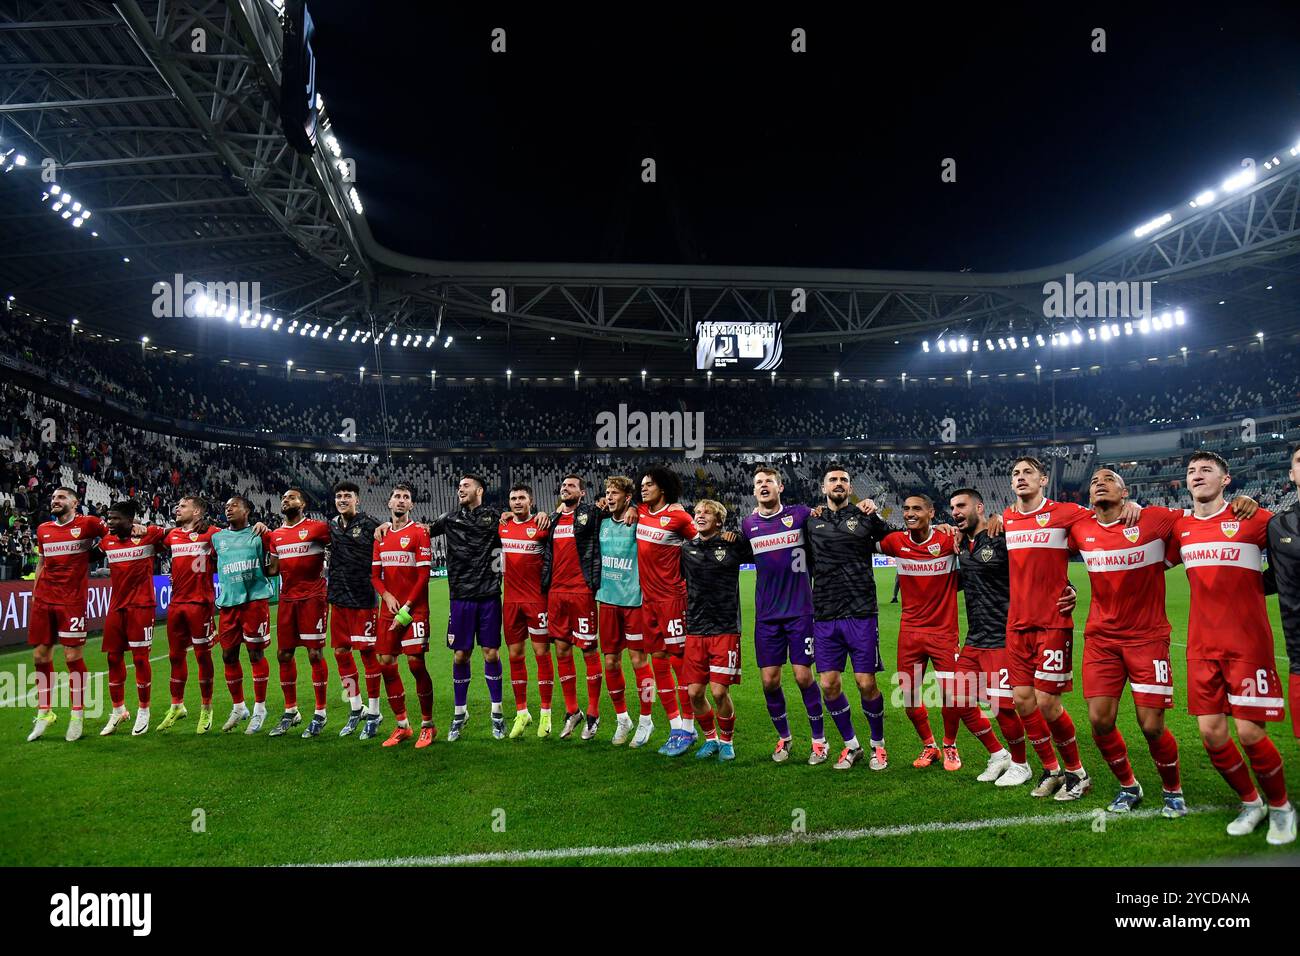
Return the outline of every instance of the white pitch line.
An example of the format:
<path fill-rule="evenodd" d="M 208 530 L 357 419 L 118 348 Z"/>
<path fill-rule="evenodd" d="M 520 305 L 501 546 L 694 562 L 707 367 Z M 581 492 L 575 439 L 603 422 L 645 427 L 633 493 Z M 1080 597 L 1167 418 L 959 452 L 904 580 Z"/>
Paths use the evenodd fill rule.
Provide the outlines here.
<path fill-rule="evenodd" d="M 294 866 L 357 867 L 402 866 L 446 867 L 490 863 L 503 864 L 574 859 L 598 856 L 666 855 L 691 850 L 742 849 L 775 846 L 790 846 L 947 832 L 968 832 L 1007 827 L 1050 826 L 1091 821 L 1105 811 L 1099 808 L 1049 815 L 1005 817 L 966 821 L 941 821 L 870 828 L 842 829 L 802 834 L 792 832 L 776 834 L 757 834 L 731 838 L 646 843 L 618 846 L 593 846 L 547 849 L 487 852 L 455 855 L 426 856 L 350 861 L 319 864 L 289 864 Z M 1126 818 L 1146 818 L 1158 815 L 1162 809 L 1154 807 L 1122 815 L 1106 814 L 1105 820 L 1118 823 Z M 1192 808 L 1189 813 L 1201 813 L 1228 810 L 1234 807 L 1217 805 Z"/>

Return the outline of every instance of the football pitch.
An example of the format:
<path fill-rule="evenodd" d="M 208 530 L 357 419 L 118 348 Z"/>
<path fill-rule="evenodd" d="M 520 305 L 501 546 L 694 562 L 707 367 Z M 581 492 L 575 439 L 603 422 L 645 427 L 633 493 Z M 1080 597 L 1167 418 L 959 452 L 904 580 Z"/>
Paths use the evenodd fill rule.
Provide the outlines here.
<path fill-rule="evenodd" d="M 493 740 L 481 658 L 475 658 L 468 731 L 456 743 L 439 738 L 427 751 L 379 746 L 393 722 L 386 701 L 379 740 L 337 737 L 346 714 L 331 654 L 330 724 L 317 740 L 266 736 L 283 704 L 272 658 L 268 724 L 259 736 L 218 732 L 231 707 L 217 660 L 214 732 L 201 738 L 193 733 L 199 705 L 196 668 L 191 656 L 186 702 L 191 716 L 169 732 L 97 737 L 107 713 L 88 718 L 82 741 L 65 743 L 66 708 L 42 741 L 25 743 L 33 710 L 14 701 L 14 676 L 31 668 L 26 646 L 0 654 L 0 754 L 0 865 L 173 866 L 392 863 L 432 864 L 795 865 L 1138 865 L 1192 863 L 1225 858 L 1265 859 L 1286 849 L 1266 846 L 1263 827 L 1248 838 L 1229 838 L 1223 830 L 1235 811 L 1235 797 L 1209 763 L 1183 699 L 1188 588 L 1181 568 L 1167 574 L 1176 698 L 1168 720 L 1181 749 L 1184 788 L 1192 815 L 1173 821 L 1158 817 L 1160 786 L 1126 691 L 1119 723 L 1147 798 L 1142 811 L 1127 818 L 1101 813 L 1116 787 L 1090 736 L 1081 692 L 1082 634 L 1089 590 L 1082 565 L 1071 564 L 1071 576 L 1081 593 L 1076 619 L 1075 690 L 1066 698 L 1095 790 L 1081 801 L 1065 804 L 1028 797 L 1030 786 L 1002 789 L 975 781 L 987 755 L 963 727 L 958 742 L 966 766 L 954 773 L 910 766 L 920 747 L 915 731 L 886 692 L 889 769 L 836 771 L 830 766 L 841 745 L 828 716 L 831 763 L 810 767 L 807 720 L 788 668 L 785 677 L 795 758 L 778 766 L 769 757 L 775 739 L 752 658 L 752 573 L 742 574 L 744 682 L 735 690 L 737 759 L 731 764 L 656 754 L 669 730 L 656 701 L 653 745 L 639 750 L 609 745 L 615 721 L 606 696 L 597 740 L 557 739 L 564 707 L 557 687 L 553 737 L 537 739 L 535 665 L 528 650 L 532 725 L 521 740 Z M 433 638 L 428 660 L 435 679 L 435 718 L 441 735 L 450 724 L 452 654 L 445 648 L 446 578 L 431 583 Z M 877 570 L 883 652 L 887 668 L 893 664 L 900 605 L 888 603 L 895 574 Z M 168 703 L 166 633 L 158 626 L 153 649 L 153 722 L 161 720 Z M 1270 726 L 1296 788 L 1300 761 L 1289 721 Z M 305 652 L 298 652 L 299 701 L 308 717 L 313 696 Z M 1279 670 L 1286 674 L 1275 597 L 1270 600 Z M 85 654 L 92 674 L 107 667 L 96 638 Z M 865 742 L 866 721 L 851 690 L 856 728 Z M 133 672 L 127 676 L 127 706 L 135 713 Z M 938 707 L 929 708 L 936 738 L 942 731 Z M 414 685 L 403 665 L 404 684 L 414 709 Z M 579 662 L 579 701 L 585 701 L 584 666 Z M 505 712 L 514 713 L 506 668 Z M 252 679 L 245 657 L 246 694 L 251 703 Z"/>

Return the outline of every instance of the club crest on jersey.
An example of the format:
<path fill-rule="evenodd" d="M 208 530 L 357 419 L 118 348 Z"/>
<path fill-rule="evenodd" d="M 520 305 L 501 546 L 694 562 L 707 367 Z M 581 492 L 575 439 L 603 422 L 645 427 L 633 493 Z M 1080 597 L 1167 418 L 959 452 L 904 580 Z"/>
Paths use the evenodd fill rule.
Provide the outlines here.
<path fill-rule="evenodd" d="M 858 525 L 858 519 L 855 517 L 849 517 L 846 522 L 846 527 L 849 532 L 855 532 Z"/>
<path fill-rule="evenodd" d="M 941 543 L 935 543 L 928 545 L 928 550 L 931 555 L 937 557 L 940 553 L 942 549 Z"/>
<path fill-rule="evenodd" d="M 531 539 L 535 537 L 537 530 L 535 527 L 530 527 L 525 530 L 526 536 Z"/>
<path fill-rule="evenodd" d="M 412 539 L 408 536 L 404 536 L 399 539 L 399 543 L 401 548 L 406 549 Z"/>
<path fill-rule="evenodd" d="M 985 562 L 989 562 L 993 560 L 995 556 L 995 550 L 991 547 L 986 546 L 981 548 L 977 555 L 980 561 Z"/>
<path fill-rule="evenodd" d="M 352 537 L 359 537 L 361 531 L 360 527 L 356 527 L 351 530 Z"/>
<path fill-rule="evenodd" d="M 142 539 L 143 538 L 137 537 L 133 537 L 130 539 L 133 545 L 139 545 Z"/>
<path fill-rule="evenodd" d="M 298 536 L 300 540 L 306 540 L 308 536 L 308 529 L 304 528 L 298 531 Z"/>
<path fill-rule="evenodd" d="M 1036 522 L 1041 527 L 1046 527 L 1051 519 L 1051 514 L 1045 512 L 1036 516 Z"/>
<path fill-rule="evenodd" d="M 1222 532 L 1229 538 L 1233 538 L 1238 531 L 1240 526 L 1240 521 L 1226 521 L 1221 523 Z"/>
<path fill-rule="evenodd" d="M 1140 528 L 1135 526 L 1122 528 L 1124 537 L 1131 543 L 1136 543 L 1140 536 Z"/>
<path fill-rule="evenodd" d="M 716 560 L 720 562 L 724 561 L 726 556 L 726 550 L 719 548 L 714 551 L 714 555 Z"/>
<path fill-rule="evenodd" d="M 199 536 L 197 532 L 190 532 L 188 536 L 190 541 L 193 542 L 197 541 Z"/>
<path fill-rule="evenodd" d="M 81 530 L 79 527 L 75 527 L 70 530 L 70 534 L 74 539 L 80 537 Z"/>
<path fill-rule="evenodd" d="M 787 528 L 791 528 L 793 524 L 793 516 L 784 516 L 781 520 L 782 524 Z"/>
<path fill-rule="evenodd" d="M 588 514 L 584 513 L 577 516 L 578 523 L 585 526 L 588 522 L 589 517 Z"/>
<path fill-rule="evenodd" d="M 662 527 L 667 527 L 670 522 L 669 516 L 665 515 L 659 518 L 659 522 Z"/>

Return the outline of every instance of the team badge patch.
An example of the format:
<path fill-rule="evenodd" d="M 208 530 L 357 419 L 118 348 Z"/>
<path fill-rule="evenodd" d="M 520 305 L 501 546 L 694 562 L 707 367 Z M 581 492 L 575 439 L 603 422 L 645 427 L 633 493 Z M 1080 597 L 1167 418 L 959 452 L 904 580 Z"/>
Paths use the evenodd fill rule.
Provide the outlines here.
<path fill-rule="evenodd" d="M 404 549 L 408 547 L 411 540 L 411 538 L 407 536 L 403 536 L 399 540 L 400 547 Z"/>
<path fill-rule="evenodd" d="M 352 537 L 359 537 L 361 529 L 358 527 L 354 527 L 351 531 Z"/>
<path fill-rule="evenodd" d="M 197 541 L 199 536 L 197 532 L 190 532 L 188 536 L 190 541 L 193 542 Z"/>
<path fill-rule="evenodd" d="M 1049 523 L 1051 519 L 1050 513 L 1045 512 L 1036 516 L 1037 524 L 1041 527 L 1046 527 Z"/>
<path fill-rule="evenodd" d="M 75 527 L 70 530 L 71 535 L 74 539 L 79 537 L 81 532 L 81 528 Z"/>
<path fill-rule="evenodd" d="M 1140 528 L 1135 526 L 1133 527 L 1127 527 L 1123 528 L 1123 536 L 1131 543 L 1136 543 L 1140 536 Z"/>
<path fill-rule="evenodd" d="M 143 538 L 137 537 L 131 537 L 131 541 L 133 545 L 139 545 Z"/>
<path fill-rule="evenodd" d="M 306 540 L 308 536 L 308 529 L 304 528 L 298 531 L 298 536 L 300 540 Z"/>
<path fill-rule="evenodd" d="M 662 527 L 666 527 L 670 524 L 670 519 L 667 515 L 659 517 L 659 522 Z"/>
<path fill-rule="evenodd" d="M 588 523 L 589 515 L 584 513 L 577 516 L 577 520 L 579 524 L 584 525 Z"/>
<path fill-rule="evenodd" d="M 995 556 L 995 550 L 991 547 L 986 546 L 986 547 L 981 548 L 977 555 L 980 561 L 984 562 L 988 562 L 993 560 Z"/>
<path fill-rule="evenodd" d="M 716 549 L 714 552 L 715 559 L 719 562 L 724 561 L 726 556 L 726 549 Z"/>
<path fill-rule="evenodd" d="M 1240 526 L 1240 521 L 1226 521 L 1221 523 L 1221 527 L 1224 534 L 1229 538 L 1233 538 L 1238 531 Z"/>
<path fill-rule="evenodd" d="M 784 516 L 781 520 L 783 525 L 788 528 L 791 528 L 793 524 L 793 516 Z"/>
<path fill-rule="evenodd" d="M 531 539 L 536 536 L 537 530 L 535 527 L 528 527 L 525 532 L 527 537 Z"/>
<path fill-rule="evenodd" d="M 858 519 L 855 517 L 849 517 L 846 522 L 846 529 L 851 532 L 855 532 L 858 525 Z"/>
<path fill-rule="evenodd" d="M 928 550 L 931 555 L 937 557 L 942 549 L 942 545 L 939 543 L 935 543 L 928 545 Z"/>

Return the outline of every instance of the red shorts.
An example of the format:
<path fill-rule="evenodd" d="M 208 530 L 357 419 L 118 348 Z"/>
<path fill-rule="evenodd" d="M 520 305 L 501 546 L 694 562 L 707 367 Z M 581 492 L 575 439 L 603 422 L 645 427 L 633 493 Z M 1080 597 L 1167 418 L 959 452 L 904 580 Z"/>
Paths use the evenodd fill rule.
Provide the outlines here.
<path fill-rule="evenodd" d="M 958 706 L 971 706 L 988 705 L 994 709 L 1013 708 L 1013 690 L 1007 665 L 1005 648 L 979 648 L 967 645 L 962 648 L 954 669 L 955 701 Z"/>
<path fill-rule="evenodd" d="M 376 643 L 376 608 L 350 608 L 330 604 L 329 627 L 331 647 L 335 649 L 349 649 L 366 650 L 374 647 Z"/>
<path fill-rule="evenodd" d="M 595 603 L 590 592 L 552 592 L 548 596 L 547 619 L 548 635 L 550 639 L 575 644 L 584 651 L 594 649 L 597 643 L 597 617 Z"/>
<path fill-rule="evenodd" d="M 543 602 L 510 602 L 503 604 L 502 611 L 504 638 L 507 645 L 514 646 L 529 640 L 540 643 L 549 642 L 547 604 Z"/>
<path fill-rule="evenodd" d="M 907 706 L 913 706 L 912 700 L 919 704 L 919 692 L 927 661 L 932 664 L 937 678 L 945 688 L 951 687 L 955 665 L 959 655 L 959 635 L 955 633 L 932 632 L 900 628 L 897 652 L 897 667 L 900 677 L 900 686 Z M 918 692 L 916 698 L 911 697 L 914 692 Z"/>
<path fill-rule="evenodd" d="M 1073 632 L 1071 628 L 1034 628 L 1021 630 L 1008 629 L 1006 647 L 1007 666 L 1013 687 L 1033 687 L 1037 690 L 1058 695 L 1070 691 L 1073 686 L 1072 659 Z"/>
<path fill-rule="evenodd" d="M 643 630 L 644 650 L 648 653 L 667 652 L 677 657 L 685 653 L 685 624 L 686 598 L 676 598 L 668 601 L 643 601 L 641 612 Z"/>
<path fill-rule="evenodd" d="M 1294 736 L 1300 739 L 1300 673 L 1290 673 L 1289 678 L 1289 692 Z"/>
<path fill-rule="evenodd" d="M 119 608 L 108 612 L 105 619 L 103 632 L 102 649 L 107 653 L 134 653 L 140 650 L 147 650 L 152 647 L 156 609 L 152 606 Z"/>
<path fill-rule="evenodd" d="M 166 621 L 166 629 L 170 651 L 173 656 L 184 653 L 188 646 L 203 647 L 210 647 L 214 636 L 214 609 L 211 603 L 173 603 L 168 606 Z"/>
<path fill-rule="evenodd" d="M 722 685 L 739 685 L 741 679 L 740 634 L 722 634 L 702 636 L 687 636 L 685 642 L 682 681 L 688 685 L 712 683 Z"/>
<path fill-rule="evenodd" d="M 1257 661 L 1214 659 L 1189 659 L 1187 663 L 1188 673 L 1188 712 L 1196 716 L 1225 714 L 1259 723 L 1284 720 L 1285 702 L 1280 681 L 1273 661 Z"/>
<path fill-rule="evenodd" d="M 227 651 L 237 648 L 242 641 L 251 648 L 264 648 L 270 643 L 269 626 L 269 599 L 257 599 L 238 606 L 219 608 L 219 618 L 218 633 L 222 648 Z"/>
<path fill-rule="evenodd" d="M 66 647 L 82 647 L 86 642 L 86 615 L 84 607 L 59 606 L 33 601 L 29 610 L 28 644 L 32 646 L 53 645 L 57 643 Z"/>
<path fill-rule="evenodd" d="M 605 654 L 616 654 L 628 648 L 640 651 L 644 646 L 641 607 L 628 607 L 599 603 L 599 636 L 601 652 Z"/>
<path fill-rule="evenodd" d="M 384 607 L 380 607 L 376 628 L 377 634 L 375 645 L 376 652 L 381 655 L 396 656 L 403 654 L 412 655 L 422 655 L 427 652 L 429 645 L 429 611 L 427 607 L 411 610 L 412 621 L 409 625 L 393 627 L 395 617 Z"/>
<path fill-rule="evenodd" d="M 1173 688 L 1169 654 L 1170 640 L 1123 639 L 1086 633 L 1083 663 L 1083 695 L 1085 699 L 1096 697 L 1120 698 L 1126 681 L 1129 682 L 1135 705 L 1148 708 L 1169 709 L 1173 707 Z"/>
<path fill-rule="evenodd" d="M 326 638 L 327 608 L 325 596 L 318 596 L 308 598 L 280 601 L 277 608 L 276 625 L 278 650 L 292 650 L 298 647 L 324 648 Z"/>

